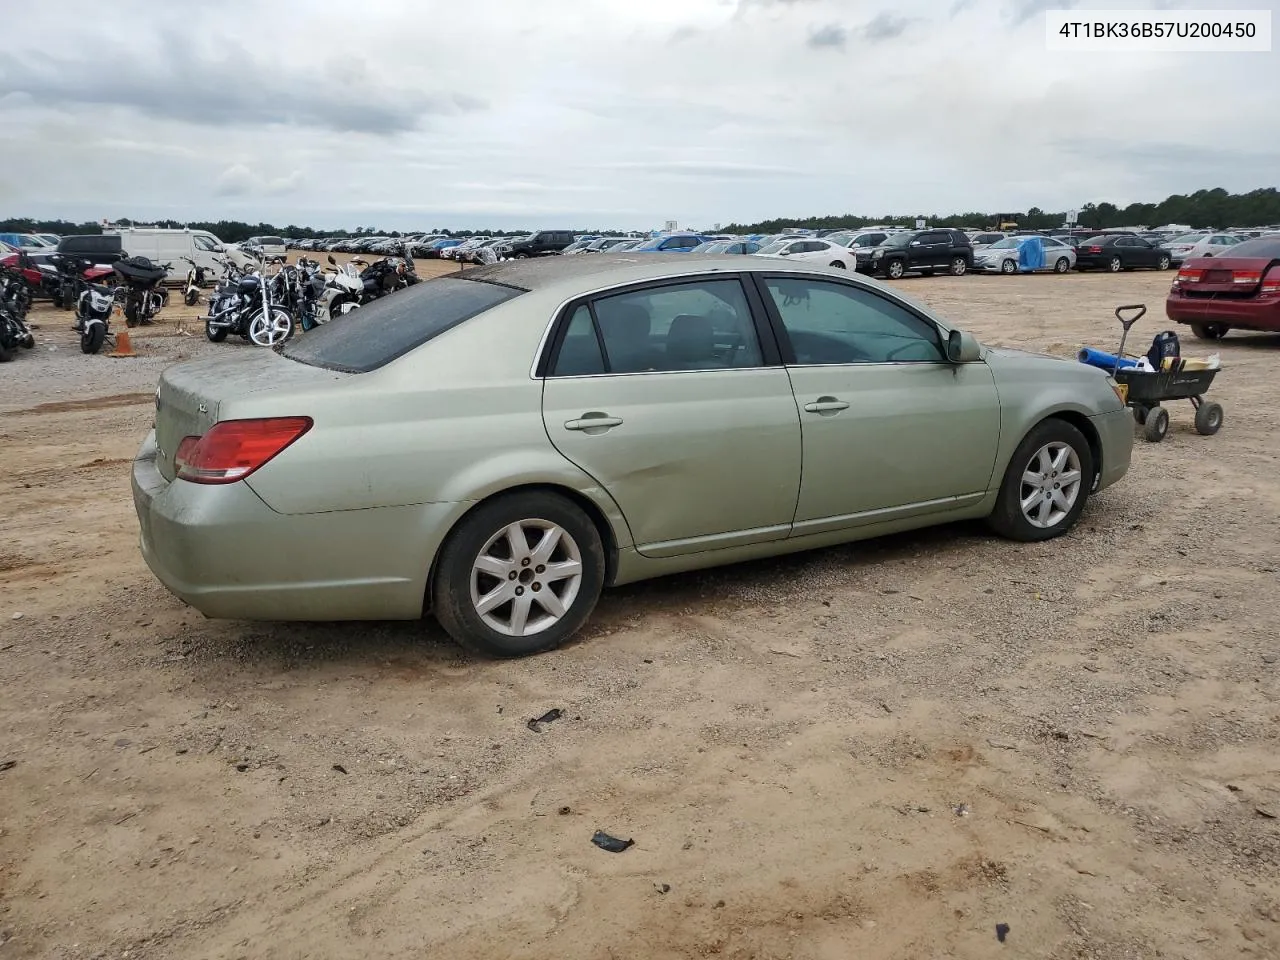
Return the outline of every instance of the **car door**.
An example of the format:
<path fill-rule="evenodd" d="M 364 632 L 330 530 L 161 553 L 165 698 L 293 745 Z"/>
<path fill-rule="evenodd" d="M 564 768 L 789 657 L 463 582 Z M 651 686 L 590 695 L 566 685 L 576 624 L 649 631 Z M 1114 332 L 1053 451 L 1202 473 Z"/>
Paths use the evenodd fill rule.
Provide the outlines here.
<path fill-rule="evenodd" d="M 944 510 L 982 499 L 992 482 L 1000 427 L 999 402 L 992 373 L 985 363 L 951 364 L 945 358 L 937 324 L 898 301 L 851 281 L 793 274 L 761 275 L 761 292 L 778 335 L 799 408 L 802 442 L 802 480 L 792 536 L 854 527 L 895 518 Z"/>
<path fill-rule="evenodd" d="M 918 261 L 919 265 L 934 268 L 948 267 L 950 256 L 950 236 L 944 231 L 931 231 L 922 236 L 923 255 L 922 259 Z"/>
<path fill-rule="evenodd" d="M 554 446 L 612 496 L 626 519 L 638 553 L 662 557 L 785 538 L 795 512 L 801 465 L 799 417 L 787 374 L 760 312 L 752 310 L 741 279 L 720 274 L 709 277 L 647 284 L 568 305 L 558 321 L 543 387 L 543 422 Z"/>

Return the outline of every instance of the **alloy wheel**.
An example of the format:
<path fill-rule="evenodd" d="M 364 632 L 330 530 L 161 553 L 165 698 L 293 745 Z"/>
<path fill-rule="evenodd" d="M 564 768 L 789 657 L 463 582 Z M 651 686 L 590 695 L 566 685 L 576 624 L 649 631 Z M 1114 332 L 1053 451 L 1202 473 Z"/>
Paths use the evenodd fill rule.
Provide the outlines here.
<path fill-rule="evenodd" d="M 583 567 L 581 551 L 576 541 L 564 528 L 550 521 L 539 519 L 527 519 L 510 524 L 492 535 L 473 562 L 470 579 L 470 595 L 475 611 L 486 625 L 500 634 L 517 637 L 539 633 L 559 622 L 573 606 L 582 585 Z"/>
<path fill-rule="evenodd" d="M 1019 500 L 1023 515 L 1032 526 L 1043 529 L 1051 528 L 1062 522 L 1072 510 L 1080 494 L 1083 477 L 1079 456 L 1070 444 L 1055 440 L 1040 448 L 1031 458 L 1021 478 Z"/>
<path fill-rule="evenodd" d="M 272 312 L 268 314 L 259 314 L 250 322 L 249 337 L 255 345 L 271 347 L 288 339 L 292 329 L 292 320 L 288 315 L 282 312 Z"/>

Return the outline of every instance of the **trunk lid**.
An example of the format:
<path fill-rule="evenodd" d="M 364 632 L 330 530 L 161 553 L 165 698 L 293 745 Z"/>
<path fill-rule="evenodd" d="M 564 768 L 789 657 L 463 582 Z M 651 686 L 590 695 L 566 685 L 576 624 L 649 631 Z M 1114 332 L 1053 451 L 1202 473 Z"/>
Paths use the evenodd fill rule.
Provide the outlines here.
<path fill-rule="evenodd" d="M 348 379 L 356 375 L 306 365 L 286 359 L 267 349 L 253 348 L 252 356 L 245 357 L 243 351 L 234 351 L 236 355 L 172 365 L 163 372 L 156 394 L 155 430 L 158 450 L 157 464 L 166 481 L 175 478 L 174 457 L 180 443 L 186 436 L 201 436 L 220 419 L 220 409 L 227 400 L 242 400 L 251 395 L 311 389 L 322 383 Z"/>
<path fill-rule="evenodd" d="M 1191 297 L 1225 295 L 1238 298 L 1250 297 L 1257 293 L 1263 277 L 1271 266 L 1279 261 L 1271 257 L 1253 258 L 1218 256 L 1214 257 L 1198 257 L 1185 261 L 1178 271 L 1174 284 L 1185 295 Z"/>

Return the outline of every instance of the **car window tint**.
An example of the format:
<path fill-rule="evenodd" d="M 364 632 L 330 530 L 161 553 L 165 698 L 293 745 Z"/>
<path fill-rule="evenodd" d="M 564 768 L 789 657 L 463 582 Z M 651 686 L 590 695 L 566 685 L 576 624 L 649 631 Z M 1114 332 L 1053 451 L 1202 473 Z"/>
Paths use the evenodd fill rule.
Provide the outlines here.
<path fill-rule="evenodd" d="M 699 281 L 638 290 L 599 299 L 594 302 L 595 314 L 604 343 L 609 373 L 626 373 L 756 367 L 763 362 L 751 315 L 741 284 L 735 279 Z"/>
<path fill-rule="evenodd" d="M 193 237 L 194 246 L 198 249 L 204 251 L 212 251 L 214 246 L 214 242 L 205 236 L 197 235 Z"/>
<path fill-rule="evenodd" d="M 803 278 L 770 278 L 765 283 L 779 314 L 799 365 L 895 362 L 943 362 L 944 358 L 935 325 L 875 294 L 850 285 Z"/>
<path fill-rule="evenodd" d="M 555 361 L 551 376 L 580 376 L 599 375 L 605 373 L 605 365 L 589 308 L 583 304 L 576 309 L 569 323 Z"/>
<path fill-rule="evenodd" d="M 524 292 L 518 288 L 447 276 L 424 281 L 328 322 L 289 342 L 282 351 L 283 355 L 301 363 L 342 371 L 360 373 L 379 368 L 453 327 Z"/>

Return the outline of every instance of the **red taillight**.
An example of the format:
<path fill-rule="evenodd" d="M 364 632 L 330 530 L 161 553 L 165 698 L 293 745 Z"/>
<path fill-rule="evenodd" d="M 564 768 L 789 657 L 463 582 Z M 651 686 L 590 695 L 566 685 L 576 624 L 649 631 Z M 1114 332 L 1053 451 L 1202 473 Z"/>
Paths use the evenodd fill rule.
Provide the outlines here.
<path fill-rule="evenodd" d="M 1183 283 L 1198 282 L 1202 281 L 1205 273 L 1204 269 L 1190 268 L 1182 268 L 1178 272 L 1175 278 L 1175 285 Z"/>
<path fill-rule="evenodd" d="M 1233 284 L 1244 285 L 1257 285 L 1261 280 L 1261 273 L 1258 271 L 1232 271 L 1232 280 Z"/>
<path fill-rule="evenodd" d="M 1104 252 L 1102 246 L 1091 246 L 1087 248 L 1087 252 L 1096 254 Z"/>
<path fill-rule="evenodd" d="M 1272 268 L 1263 280 L 1261 285 L 1260 294 L 1264 295 L 1271 294 L 1280 294 L 1280 268 Z"/>
<path fill-rule="evenodd" d="M 308 431 L 314 422 L 308 416 L 221 421 L 202 436 L 188 436 L 181 441 L 175 455 L 175 464 L 178 479 L 207 484 L 226 484 L 243 479 L 261 467 Z"/>

